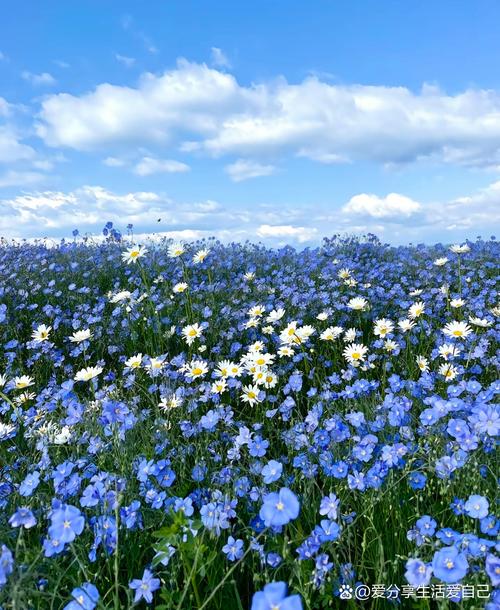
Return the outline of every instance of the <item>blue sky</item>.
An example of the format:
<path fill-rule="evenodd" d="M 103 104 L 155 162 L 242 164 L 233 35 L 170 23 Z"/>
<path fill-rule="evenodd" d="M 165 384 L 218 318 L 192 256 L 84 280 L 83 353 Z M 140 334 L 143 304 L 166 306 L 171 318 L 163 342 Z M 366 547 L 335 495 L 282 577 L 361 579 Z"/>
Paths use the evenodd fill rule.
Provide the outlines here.
<path fill-rule="evenodd" d="M 278 244 L 310 245 L 336 232 L 374 232 L 389 243 L 452 241 L 491 235 L 500 224 L 500 45 L 496 26 L 500 21 L 500 4 L 493 0 L 429 2 L 373 1 L 310 2 L 256 1 L 251 3 L 166 1 L 142 3 L 110 0 L 68 4 L 54 1 L 14 3 L 4 2 L 0 27 L 0 234 L 9 237 L 63 237 L 77 227 L 82 232 L 98 232 L 108 219 L 123 227 L 131 221 L 138 233 L 159 232 L 181 238 L 215 235 L 225 239 L 253 239 Z"/>

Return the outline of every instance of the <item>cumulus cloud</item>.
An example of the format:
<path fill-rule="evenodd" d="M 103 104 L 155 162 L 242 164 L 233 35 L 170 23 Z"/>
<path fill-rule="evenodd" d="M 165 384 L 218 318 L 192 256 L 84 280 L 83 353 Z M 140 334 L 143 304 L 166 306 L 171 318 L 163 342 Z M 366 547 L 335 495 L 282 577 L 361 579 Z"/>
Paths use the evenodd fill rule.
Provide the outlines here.
<path fill-rule="evenodd" d="M 48 145 L 88 150 L 125 144 L 152 145 L 162 144 L 166 148 L 204 151 L 215 156 L 233 154 L 243 158 L 272 153 L 306 156 L 321 163 L 341 163 L 367 160 L 383 164 L 409 163 L 424 159 L 467 166 L 500 167 L 500 93 L 492 90 L 470 89 L 450 96 L 436 87 L 424 86 L 418 93 L 403 87 L 343 85 L 324 82 L 317 76 L 311 76 L 296 85 L 283 79 L 243 86 L 231 74 L 203 65 L 180 60 L 175 68 L 159 75 L 145 73 L 134 88 L 101 83 L 94 90 L 82 95 L 61 94 L 49 96 L 43 101 L 37 131 Z"/>
<path fill-rule="evenodd" d="M 28 71 L 24 71 L 21 73 L 21 77 L 28 82 L 35 86 L 40 86 L 45 85 L 50 86 L 56 84 L 56 80 L 50 73 L 46 72 L 36 74 Z"/>
<path fill-rule="evenodd" d="M 117 193 L 99 186 L 85 186 L 70 192 L 49 191 L 26 193 L 15 197 L 0 199 L 0 236 L 11 237 L 47 237 L 56 238 L 70 235 L 75 227 L 82 233 L 99 234 L 106 220 L 111 220 L 122 229 L 129 223 L 134 224 L 135 234 L 154 234 L 194 240 L 196 236 L 214 236 L 226 241 L 263 238 L 270 243 L 302 243 L 316 236 L 316 228 L 284 223 L 295 216 L 290 209 L 276 210 L 271 213 L 265 205 L 256 205 L 251 214 L 234 206 L 226 207 L 213 200 L 190 203 L 176 201 L 164 195 L 149 191 Z"/>
<path fill-rule="evenodd" d="M 10 123 L 10 117 L 15 111 L 16 107 L 8 102 L 4 98 L 0 97 L 0 163 L 13 163 L 24 160 L 32 159 L 35 155 L 34 149 L 30 146 L 22 143 L 22 137 L 14 127 Z"/>
<path fill-rule="evenodd" d="M 80 97 L 67 94 L 51 95 L 43 101 L 37 131 L 49 146 L 63 146 L 81 150 L 88 150 L 119 144 L 174 144 L 181 133 L 190 132 L 208 135 L 214 133 L 226 114 L 236 107 L 243 109 L 246 105 L 247 94 L 240 89 L 234 77 L 203 66 L 181 61 L 176 69 L 159 76 L 148 74 L 142 75 L 138 88 L 124 87 L 106 84 L 99 85 L 94 91 Z"/>
<path fill-rule="evenodd" d="M 0 97 L 0 117 L 4 117 L 8 116 L 9 113 L 10 115 L 10 104 L 4 98 Z"/>
<path fill-rule="evenodd" d="M 175 160 L 159 159 L 145 156 L 135 166 L 133 170 L 136 175 L 143 176 L 148 176 L 157 173 L 181 173 L 189 171 L 190 167 L 186 164 Z"/>
<path fill-rule="evenodd" d="M 119 194 L 99 186 L 85 186 L 70 192 L 50 191 L 28 193 L 0 200 L 0 235 L 11 237 L 20 236 L 30 236 L 34 237 L 51 236 L 59 237 L 69 235 L 74 228 L 78 228 L 81 232 L 98 232 L 106 220 L 112 220 L 123 227 L 130 223 L 145 231 L 156 231 L 166 226 L 171 230 L 208 230 L 217 226 L 224 215 L 222 207 L 215 201 L 207 201 L 185 204 L 176 202 L 165 196 L 149 191 Z M 162 225 L 157 225 L 159 218 Z"/>
<path fill-rule="evenodd" d="M 69 63 L 59 59 L 55 59 L 57 60 L 53 60 L 53 63 L 62 69 L 67 69 L 71 66 L 70 65 Z"/>
<path fill-rule="evenodd" d="M 134 225 L 135 233 L 188 236 L 213 236 L 226 241 L 261 239 L 272 245 L 293 244 L 318 244 L 322 237 L 342 233 L 375 233 L 391 243 L 406 243 L 411 240 L 426 241 L 457 241 L 479 234 L 485 234 L 485 228 L 500 226 L 500 180 L 472 194 L 448 201 L 419 203 L 418 211 L 410 215 L 396 214 L 391 207 L 390 216 L 374 216 L 372 206 L 354 211 L 333 211 L 331 205 L 292 206 L 284 204 L 276 205 L 256 203 L 250 211 L 234 204 L 227 205 L 211 200 L 191 203 L 176 201 L 162 194 L 148 191 L 117 193 L 99 186 L 87 186 L 67 192 L 50 191 L 25 193 L 16 197 L 0 199 L 0 236 L 13 237 L 69 237 L 73 228 L 99 235 L 105 220 L 111 220 L 122 229 L 130 222 Z M 0 181 L 22 181 L 24 185 L 41 177 L 31 177 L 27 171 L 24 175 L 12 173 L 0 177 Z M 384 205 L 388 198 L 371 196 L 370 204 Z"/>
<path fill-rule="evenodd" d="M 376 218 L 395 217 L 409 217 L 420 211 L 422 207 L 421 204 L 403 195 L 396 193 L 391 193 L 384 197 L 379 197 L 373 194 L 367 194 L 364 193 L 353 196 L 341 210 L 347 214 L 364 215 Z"/>
<path fill-rule="evenodd" d="M 136 62 L 135 58 L 130 57 L 126 56 L 116 53 L 115 55 L 115 59 L 120 63 L 123 65 L 128 68 L 132 67 L 135 63 Z"/>
<path fill-rule="evenodd" d="M 226 172 L 234 182 L 238 182 L 257 177 L 264 176 L 268 176 L 273 174 L 277 171 L 274 165 L 262 164 L 251 160 L 239 159 L 237 161 L 224 167 Z"/>
<path fill-rule="evenodd" d="M 216 47 L 211 47 L 211 62 L 215 67 L 230 68 L 231 64 L 228 58 L 225 54 L 220 48 Z"/>
<path fill-rule="evenodd" d="M 271 225 L 263 224 L 258 227 L 256 233 L 259 237 L 266 238 L 284 238 L 285 242 L 291 239 L 295 239 L 300 243 L 311 241 L 317 236 L 318 230 L 313 227 L 306 227 L 287 225 Z"/>
<path fill-rule="evenodd" d="M 11 163 L 22 160 L 27 160 L 31 159 L 35 156 L 35 152 L 33 148 L 21 142 L 21 138 L 14 129 L 6 125 L 0 125 L 0 163 Z"/>
<path fill-rule="evenodd" d="M 30 171 L 25 171 L 9 170 L 0 175 L 0 188 L 3 188 L 16 186 L 20 186 L 24 187 L 33 185 L 44 181 L 47 176 L 38 172 Z"/>
<path fill-rule="evenodd" d="M 131 15 L 127 14 L 122 16 L 121 20 L 121 24 L 123 29 L 131 34 L 133 38 L 137 40 L 142 43 L 147 51 L 152 54 L 157 54 L 158 50 L 150 38 L 141 30 L 136 27 L 134 20 Z"/>
<path fill-rule="evenodd" d="M 473 230 L 479 230 L 494 231 L 500 227 L 500 181 L 497 181 L 471 195 L 458 198 L 448 202 L 443 205 L 433 204 L 426 206 L 427 218 L 429 223 L 435 222 L 449 232 L 460 230 L 467 233 Z"/>
<path fill-rule="evenodd" d="M 109 167 L 122 167 L 126 165 L 127 164 L 126 160 L 120 158 L 112 157 L 108 157 L 103 160 L 103 164 Z"/>

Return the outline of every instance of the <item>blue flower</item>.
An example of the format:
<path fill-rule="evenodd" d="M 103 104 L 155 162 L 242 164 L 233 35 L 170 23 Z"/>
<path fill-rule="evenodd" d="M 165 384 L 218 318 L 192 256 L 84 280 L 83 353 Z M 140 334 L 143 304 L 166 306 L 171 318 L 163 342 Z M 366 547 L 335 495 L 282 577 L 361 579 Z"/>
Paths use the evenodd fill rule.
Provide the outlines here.
<path fill-rule="evenodd" d="M 235 540 L 233 536 L 229 536 L 226 545 L 222 549 L 223 553 L 225 554 L 230 561 L 235 561 L 239 559 L 243 556 L 243 546 L 244 544 L 242 539 Z"/>
<path fill-rule="evenodd" d="M 480 524 L 481 533 L 493 536 L 497 536 L 500 529 L 500 521 L 495 516 L 491 515 L 481 519 Z"/>
<path fill-rule="evenodd" d="M 263 477 L 264 483 L 269 484 L 274 482 L 278 480 L 281 476 L 283 469 L 283 465 L 279 462 L 275 460 L 270 460 L 263 468 L 261 473 Z"/>
<path fill-rule="evenodd" d="M 314 534 L 318 536 L 321 543 L 335 540 L 339 537 L 340 529 L 339 525 L 334 521 L 325 519 L 321 521 L 320 525 L 315 527 Z"/>
<path fill-rule="evenodd" d="M 19 490 L 19 495 L 26 497 L 31 496 L 35 490 L 38 486 L 40 481 L 40 475 L 38 471 L 36 471 L 31 474 L 28 474 L 24 480 L 20 485 Z"/>
<path fill-rule="evenodd" d="M 272 492 L 263 497 L 263 504 L 260 510 L 259 515 L 267 527 L 279 527 L 285 525 L 294 519 L 298 517 L 300 508 L 299 502 L 295 494 L 289 488 L 281 488 L 278 493 Z"/>
<path fill-rule="evenodd" d="M 275 568 L 282 562 L 282 557 L 278 554 L 274 552 L 269 552 L 266 558 L 266 562 L 270 567 Z"/>
<path fill-rule="evenodd" d="M 251 610 L 302 610 L 302 602 L 300 596 L 295 594 L 287 597 L 287 586 L 285 582 L 276 582 L 265 585 L 263 590 L 255 593 L 252 600 Z"/>
<path fill-rule="evenodd" d="M 486 557 L 485 568 L 487 573 L 491 580 L 493 587 L 497 587 L 500 586 L 500 558 L 493 554 L 488 554 Z"/>
<path fill-rule="evenodd" d="M 0 589 L 5 585 L 7 581 L 7 577 L 12 573 L 13 569 L 14 562 L 12 554 L 8 547 L 3 544 L 0 548 Z"/>
<path fill-rule="evenodd" d="M 488 514 L 489 509 L 489 505 L 488 501 L 485 497 L 478 495 L 471 495 L 468 499 L 465 504 L 465 511 L 468 516 L 473 518 L 480 519 L 485 518 Z"/>
<path fill-rule="evenodd" d="M 423 535 L 431 537 L 435 532 L 436 526 L 436 521 L 429 516 L 425 515 L 416 521 L 416 527 L 421 535 Z"/>
<path fill-rule="evenodd" d="M 415 490 L 419 490 L 424 488 L 426 484 L 427 478 L 425 474 L 418 472 L 413 472 L 408 476 L 409 483 L 411 488 Z"/>
<path fill-rule="evenodd" d="M 452 546 L 441 549 L 434 554 L 432 562 L 432 567 L 435 577 L 446 583 L 456 583 L 463 579 L 467 573 L 469 566 L 465 554 L 460 551 L 456 547 Z"/>
<path fill-rule="evenodd" d="M 333 520 L 337 519 L 338 513 L 339 500 L 334 493 L 330 493 L 329 496 L 323 497 L 321 501 L 320 506 L 319 514 L 326 516 L 330 519 Z"/>
<path fill-rule="evenodd" d="M 409 559 L 406 563 L 406 568 L 405 577 L 408 583 L 415 587 L 424 586 L 430 583 L 432 572 L 431 567 L 419 559 Z"/>
<path fill-rule="evenodd" d="M 48 530 L 50 538 L 65 544 L 71 542 L 83 531 L 85 520 L 78 508 L 70 505 L 62 505 L 61 507 L 53 511 L 51 517 L 51 525 Z"/>
<path fill-rule="evenodd" d="M 74 588 L 71 594 L 74 599 L 66 605 L 63 610 L 94 610 L 100 597 L 97 588 L 91 583 L 86 582 L 80 587 Z"/>
<path fill-rule="evenodd" d="M 184 515 L 188 517 L 193 515 L 194 512 L 193 503 L 190 497 L 184 498 L 186 499 L 178 498 L 176 499 L 174 505 L 174 512 L 180 512 L 182 511 Z"/>
<path fill-rule="evenodd" d="M 33 527 L 37 522 L 35 517 L 33 513 L 29 508 L 25 507 L 21 507 L 9 518 L 9 524 L 13 527 L 23 527 L 26 529 Z"/>
<path fill-rule="evenodd" d="M 146 568 L 141 579 L 134 579 L 129 583 L 129 587 L 134 590 L 135 590 L 134 603 L 136 603 L 142 599 L 144 599 L 146 603 L 151 603 L 153 599 L 153 592 L 160 588 L 160 579 L 154 578 L 153 573 Z"/>

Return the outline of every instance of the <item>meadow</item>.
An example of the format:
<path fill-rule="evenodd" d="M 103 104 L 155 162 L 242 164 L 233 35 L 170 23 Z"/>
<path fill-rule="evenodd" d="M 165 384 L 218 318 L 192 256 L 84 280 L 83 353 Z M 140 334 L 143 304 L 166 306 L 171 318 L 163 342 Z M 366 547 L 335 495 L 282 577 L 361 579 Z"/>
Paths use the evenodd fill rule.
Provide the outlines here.
<path fill-rule="evenodd" d="M 332 608 L 500 608 L 500 583 L 497 440 L 500 430 L 498 362 L 500 325 L 499 276 L 500 245 L 493 239 L 450 245 L 389 247 L 375 237 L 326 239 L 315 249 L 271 248 L 249 243 L 224 245 L 213 239 L 187 244 L 166 240 L 137 245 L 132 233 L 123 238 L 108 222 L 100 242 L 77 236 L 51 247 L 41 243 L 0 243 L 0 608 L 6 609 L 118 610 L 124 608 L 259 610 L 290 610 Z"/>

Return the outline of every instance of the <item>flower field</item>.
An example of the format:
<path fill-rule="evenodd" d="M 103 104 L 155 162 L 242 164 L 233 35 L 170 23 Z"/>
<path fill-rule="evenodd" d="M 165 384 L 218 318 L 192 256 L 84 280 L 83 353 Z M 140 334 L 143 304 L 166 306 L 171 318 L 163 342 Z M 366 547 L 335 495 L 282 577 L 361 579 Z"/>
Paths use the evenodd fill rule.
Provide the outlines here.
<path fill-rule="evenodd" d="M 213 239 L 187 245 L 168 241 L 136 245 L 132 235 L 124 239 L 108 224 L 104 241 L 94 243 L 78 237 L 49 248 L 42 243 L 0 244 L 0 608 L 11 609 L 118 610 L 122 608 L 273 610 L 337 608 L 500 608 L 500 583 L 497 438 L 500 432 L 499 383 L 499 244 L 493 240 L 454 245 L 387 247 L 373 237 L 325 239 L 321 247 L 300 251 L 247 244 L 223 245 Z"/>

